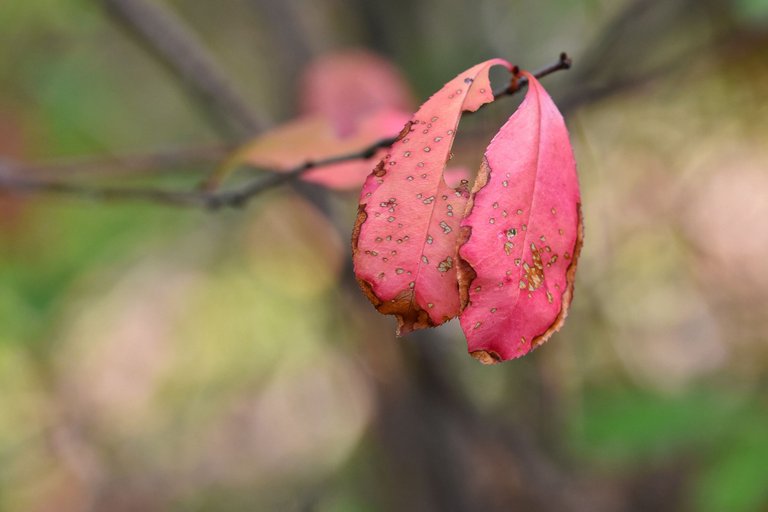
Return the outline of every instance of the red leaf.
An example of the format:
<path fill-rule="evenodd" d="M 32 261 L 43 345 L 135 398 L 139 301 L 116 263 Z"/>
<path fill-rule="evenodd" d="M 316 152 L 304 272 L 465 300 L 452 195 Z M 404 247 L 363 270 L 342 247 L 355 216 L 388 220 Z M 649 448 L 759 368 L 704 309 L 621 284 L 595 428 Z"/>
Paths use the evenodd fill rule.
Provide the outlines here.
<path fill-rule="evenodd" d="M 477 65 L 459 75 L 423 104 L 363 186 L 353 238 L 353 255 L 356 276 L 361 287 L 381 313 L 396 315 L 399 335 L 415 329 L 438 325 L 457 315 L 459 311 L 458 285 L 456 275 L 456 246 L 459 223 L 466 201 L 466 189 L 451 189 L 444 182 L 443 171 L 448 160 L 461 113 L 475 110 L 494 99 L 487 72 L 492 65 L 502 65 L 511 69 L 510 63 L 500 59 L 493 59 Z"/>
<path fill-rule="evenodd" d="M 522 356 L 543 342 L 562 325 L 572 296 L 574 276 L 582 238 L 579 190 L 575 163 L 564 121 L 552 100 L 533 76 L 524 72 L 529 81 L 529 88 L 523 103 L 488 145 L 462 224 L 459 257 L 459 279 L 462 308 L 460 321 L 467 338 L 470 353 L 485 364 Z"/>

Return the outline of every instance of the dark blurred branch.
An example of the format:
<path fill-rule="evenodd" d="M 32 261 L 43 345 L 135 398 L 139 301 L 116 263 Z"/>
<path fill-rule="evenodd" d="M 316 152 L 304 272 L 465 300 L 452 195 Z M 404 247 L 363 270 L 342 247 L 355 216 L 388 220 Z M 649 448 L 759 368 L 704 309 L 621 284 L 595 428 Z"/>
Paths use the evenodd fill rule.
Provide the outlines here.
<path fill-rule="evenodd" d="M 353 160 L 372 158 L 378 149 L 389 147 L 397 140 L 397 136 L 379 140 L 360 150 L 314 161 L 308 161 L 286 171 L 273 171 L 270 175 L 247 182 L 240 187 L 232 190 L 214 191 L 197 190 L 187 191 L 178 191 L 145 187 L 129 188 L 125 187 L 80 185 L 63 181 L 32 179 L 22 177 L 18 165 L 0 161 L 0 191 L 30 193 L 44 193 L 71 196 L 94 200 L 144 200 L 174 206 L 204 207 L 210 209 L 218 209 L 224 207 L 240 207 L 259 194 L 281 185 L 293 182 L 313 169 Z M 537 78 L 542 78 L 560 70 L 569 69 L 571 60 L 563 53 L 557 62 L 534 73 Z M 511 83 L 508 87 L 493 93 L 496 98 L 515 94 L 527 84 L 527 80 L 521 79 Z"/>
<path fill-rule="evenodd" d="M 150 52 L 171 69 L 201 101 L 218 126 L 239 136 L 247 136 L 263 129 L 266 125 L 256 111 L 252 110 L 205 47 L 204 43 L 196 36 L 174 12 L 160 3 L 143 0 L 102 0 L 110 13 L 132 32 L 153 52 Z"/>
<path fill-rule="evenodd" d="M 47 162 L 29 163 L 7 161 L 0 158 L 0 168 L 19 177 L 32 177 L 36 179 L 47 179 L 94 178 L 124 176 L 132 176 L 174 172 L 196 166 L 216 164 L 229 155 L 238 147 L 233 144 L 221 144 L 203 147 L 187 147 L 167 149 L 149 153 L 108 156 L 78 157 Z"/>
<path fill-rule="evenodd" d="M 80 199 L 103 201 L 120 200 L 126 201 L 138 200 L 178 206 L 205 206 L 204 200 L 195 194 L 175 191 L 143 187 L 88 186 L 62 181 L 51 181 L 32 180 L 14 176 L 0 175 L 0 191 L 24 194 L 46 194 L 67 196 Z M 0 172 L 5 168 L 0 166 Z"/>
<path fill-rule="evenodd" d="M 274 78 L 284 80 L 280 85 L 286 87 L 294 86 L 295 75 L 294 70 L 303 69 L 320 49 L 314 48 L 309 39 L 309 34 L 303 28 L 301 10 L 305 7 L 302 1 L 286 0 L 249 0 L 248 5 L 257 11 L 268 27 L 268 36 L 271 43 L 271 49 L 277 54 L 272 56 L 283 72 L 282 76 Z"/>
<path fill-rule="evenodd" d="M 187 206 L 217 209 L 224 207 L 240 207 L 260 193 L 295 180 L 310 170 L 351 160 L 370 158 L 379 148 L 388 147 L 394 142 L 395 138 L 382 139 L 359 151 L 314 161 L 308 161 L 284 172 L 274 172 L 266 177 L 248 182 L 238 189 L 214 192 L 198 191 L 178 191 L 145 187 L 88 186 L 65 181 L 30 179 L 22 177 L 18 169 L 8 161 L 0 161 L 0 191 L 22 193 L 42 193 L 71 196 L 91 200 L 140 200 L 154 202 L 171 206 Z"/>

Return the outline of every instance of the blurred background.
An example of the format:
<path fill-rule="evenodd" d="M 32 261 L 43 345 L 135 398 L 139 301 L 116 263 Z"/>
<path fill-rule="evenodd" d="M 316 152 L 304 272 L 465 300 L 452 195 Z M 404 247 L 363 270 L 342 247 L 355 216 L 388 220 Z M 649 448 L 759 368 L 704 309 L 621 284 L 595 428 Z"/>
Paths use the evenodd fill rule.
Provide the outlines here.
<path fill-rule="evenodd" d="M 0 5 L 0 511 L 510 511 L 768 511 L 768 67 L 768 0 L 389 0 L 231 0 L 207 3 L 189 0 L 11 0 Z M 413 108 L 464 68 L 496 55 L 533 70 L 555 61 L 562 50 L 573 56 L 574 68 L 542 80 L 566 116 L 580 169 L 586 235 L 572 310 L 562 331 L 524 359 L 485 368 L 470 358 L 456 323 L 395 340 L 393 320 L 379 316 L 352 282 L 348 242 L 358 194 L 301 182 L 262 193 L 242 209 L 213 212 L 82 194 L 21 194 L 25 181 L 191 189 L 260 133 L 306 115 L 316 83 L 306 76 L 316 63 L 335 63 L 352 49 L 359 62 L 348 77 L 383 69 L 400 109 Z M 473 170 L 489 139 L 522 98 L 504 98 L 463 121 L 455 157 Z M 257 171 L 248 167 L 226 182 L 234 187 Z"/>

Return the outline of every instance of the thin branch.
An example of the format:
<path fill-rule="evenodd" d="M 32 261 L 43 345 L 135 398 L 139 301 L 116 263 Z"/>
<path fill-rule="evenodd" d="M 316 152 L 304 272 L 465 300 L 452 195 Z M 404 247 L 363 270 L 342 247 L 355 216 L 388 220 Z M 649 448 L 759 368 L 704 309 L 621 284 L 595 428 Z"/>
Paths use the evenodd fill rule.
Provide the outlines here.
<path fill-rule="evenodd" d="M 143 0 L 102 0 L 110 13 L 132 32 L 165 64 L 201 99 L 208 112 L 213 115 L 220 126 L 223 121 L 240 135 L 246 136 L 265 128 L 266 124 L 238 92 L 232 83 L 202 42 L 173 11 L 160 3 Z"/>
<path fill-rule="evenodd" d="M 233 190 L 213 191 L 198 190 L 186 191 L 177 191 L 164 189 L 85 186 L 59 181 L 28 180 L 0 165 L 0 191 L 7 191 L 29 193 L 44 193 L 73 196 L 96 200 L 135 200 L 150 201 L 172 206 L 203 207 L 214 210 L 226 207 L 240 207 L 261 193 L 284 184 L 292 182 L 313 169 L 353 160 L 371 158 L 379 149 L 390 147 L 398 138 L 396 136 L 379 140 L 360 150 L 314 161 L 308 161 L 286 171 L 276 171 L 264 178 L 254 179 Z M 560 70 L 569 69 L 571 62 L 567 55 L 561 54 L 558 62 L 535 72 L 534 76 L 542 78 Z M 496 98 L 515 94 L 528 84 L 526 79 L 515 80 L 503 90 L 493 93 Z"/>
<path fill-rule="evenodd" d="M 210 146 L 173 148 L 148 153 L 107 156 L 91 156 L 60 159 L 48 162 L 26 163 L 0 159 L 0 168 L 4 168 L 7 174 L 22 177 L 32 176 L 36 179 L 92 178 L 149 175 L 171 172 L 195 166 L 216 164 L 237 149 L 235 144 L 219 144 Z"/>
<path fill-rule="evenodd" d="M 353 160 L 369 158 L 380 148 L 388 147 L 397 139 L 394 137 L 381 140 L 359 151 L 304 163 L 286 171 L 274 171 L 266 177 L 248 182 L 240 188 L 216 192 L 194 191 L 182 191 L 144 187 L 89 186 L 64 181 L 31 179 L 23 178 L 5 162 L 0 161 L 0 192 L 27 193 L 40 193 L 76 197 L 82 199 L 102 201 L 107 200 L 148 201 L 171 206 L 204 207 L 214 210 L 224 207 L 241 207 L 255 196 L 268 190 L 293 181 L 305 173 L 313 169 Z"/>
<path fill-rule="evenodd" d="M 25 194 L 44 194 L 59 195 L 97 201 L 118 200 L 124 201 L 139 200 L 174 206 L 193 206 L 198 207 L 205 206 L 205 202 L 195 194 L 183 192 L 142 187 L 141 188 L 80 185 L 61 181 L 50 181 L 32 180 L 10 176 L 0 176 L 0 191 Z"/>
<path fill-rule="evenodd" d="M 274 173 L 265 178 L 252 181 L 238 189 L 206 194 L 209 199 L 207 206 L 214 209 L 226 206 L 238 207 L 243 205 L 255 196 L 265 191 L 295 180 L 311 170 L 348 161 L 371 158 L 378 149 L 390 147 L 396 141 L 398 137 L 391 137 L 382 139 L 358 151 L 314 161 L 308 161 L 285 172 Z"/>
<path fill-rule="evenodd" d="M 558 71 L 571 69 L 572 64 L 572 60 L 565 52 L 561 53 L 557 62 L 536 71 L 531 74 L 538 79 L 543 78 Z M 528 85 L 528 79 L 525 77 L 518 77 L 519 70 L 515 66 L 515 71 L 508 86 L 494 91 L 494 98 L 498 99 L 503 96 L 515 94 L 524 87 Z"/>

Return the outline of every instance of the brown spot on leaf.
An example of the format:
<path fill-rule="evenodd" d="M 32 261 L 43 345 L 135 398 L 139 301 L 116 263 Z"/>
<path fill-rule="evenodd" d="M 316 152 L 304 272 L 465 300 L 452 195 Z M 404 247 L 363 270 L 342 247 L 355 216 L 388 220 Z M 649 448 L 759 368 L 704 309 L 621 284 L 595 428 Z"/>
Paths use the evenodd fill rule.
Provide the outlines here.
<path fill-rule="evenodd" d="M 459 288 L 461 312 L 469 305 L 469 290 L 473 281 L 477 277 L 477 273 L 469 263 L 460 256 L 460 251 L 457 251 L 457 276 Z M 490 170 L 487 160 L 484 157 L 478 172 L 468 200 L 465 209 L 464 217 L 468 217 L 471 213 L 474 206 L 474 199 L 478 191 L 486 186 L 489 178 Z M 467 226 L 461 226 L 457 242 L 457 246 L 459 249 L 470 239 L 472 230 Z"/>
<path fill-rule="evenodd" d="M 404 126 L 400 133 L 398 134 L 397 139 L 397 140 L 401 140 L 405 138 L 412 129 L 412 125 L 416 122 L 414 121 L 408 121 Z M 408 142 L 406 138 L 404 142 Z"/>
<path fill-rule="evenodd" d="M 525 273 L 524 277 L 524 281 L 528 290 L 533 292 L 543 284 L 544 278 L 543 266 L 540 253 L 534 244 L 531 244 L 532 266 L 525 262 L 523 264 L 523 268 Z M 521 281 L 521 288 L 523 288 L 523 281 Z"/>
<path fill-rule="evenodd" d="M 385 163 L 384 159 L 377 164 L 373 171 L 373 174 L 377 177 L 381 178 L 382 177 L 386 174 Z"/>
<path fill-rule="evenodd" d="M 353 229 L 351 240 L 353 257 L 357 254 L 358 250 L 358 245 L 360 232 L 363 224 L 367 219 L 368 215 L 367 216 L 366 208 L 367 204 L 358 204 L 358 212 Z"/>
<path fill-rule="evenodd" d="M 459 286 L 460 304 L 461 312 L 469 305 L 469 291 L 471 283 L 478 276 L 473 268 L 467 261 L 463 259 L 457 251 L 457 277 Z M 460 248 L 471 236 L 471 228 L 467 226 L 460 227 L 457 245 Z M 477 286 L 474 291 L 479 294 L 481 287 Z"/>
<path fill-rule="evenodd" d="M 541 334 L 533 338 L 531 345 L 532 349 L 544 343 L 553 333 L 558 331 L 562 327 L 568 312 L 569 307 L 573 297 L 575 274 L 579 257 L 583 243 L 583 217 L 580 202 L 577 206 L 578 223 L 577 228 L 577 236 L 574 247 L 572 259 L 566 273 L 566 288 L 562 296 L 560 312 L 551 325 Z"/>

